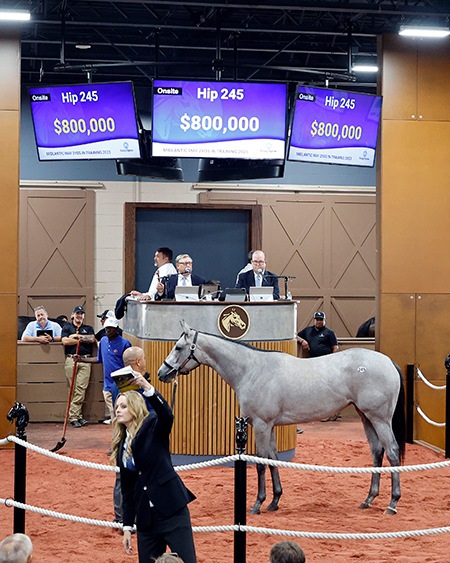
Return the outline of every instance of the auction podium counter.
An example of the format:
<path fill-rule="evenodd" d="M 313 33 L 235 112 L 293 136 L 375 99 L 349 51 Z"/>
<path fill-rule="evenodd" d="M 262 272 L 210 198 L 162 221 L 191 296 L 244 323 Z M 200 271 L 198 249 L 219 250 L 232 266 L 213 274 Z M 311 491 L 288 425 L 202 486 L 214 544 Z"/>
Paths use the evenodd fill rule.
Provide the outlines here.
<path fill-rule="evenodd" d="M 153 386 L 172 404 L 173 384 L 159 381 L 157 375 L 158 370 L 180 336 L 182 331 L 180 321 L 184 320 L 194 329 L 265 349 L 296 355 L 296 326 L 297 304 L 291 301 L 280 301 L 259 303 L 201 302 L 156 302 L 144 303 L 129 300 L 123 323 L 124 336 L 134 345 L 141 346 L 145 352 L 147 367 Z M 222 379 L 216 371 L 203 364 L 187 375 L 179 375 L 174 410 L 174 423 L 171 435 L 171 451 L 178 463 L 183 463 L 183 456 L 199 456 L 204 459 L 235 454 L 235 416 L 241 416 L 238 403 L 233 390 Z M 289 460 L 294 456 L 296 443 L 296 425 L 276 427 L 277 445 L 280 459 Z M 247 454 L 256 454 L 253 431 L 249 425 Z"/>

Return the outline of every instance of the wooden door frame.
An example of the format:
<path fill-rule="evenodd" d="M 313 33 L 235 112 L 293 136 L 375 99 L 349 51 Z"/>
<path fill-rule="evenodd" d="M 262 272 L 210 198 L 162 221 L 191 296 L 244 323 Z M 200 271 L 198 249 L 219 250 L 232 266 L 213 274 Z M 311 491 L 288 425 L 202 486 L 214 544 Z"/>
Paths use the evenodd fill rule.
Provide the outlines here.
<path fill-rule="evenodd" d="M 255 248 L 261 248 L 262 240 L 262 209 L 261 205 L 257 205 L 247 204 L 243 205 L 235 204 L 178 204 L 126 202 L 124 206 L 124 255 L 123 259 L 124 269 L 124 294 L 129 293 L 134 287 L 135 282 L 136 264 L 135 258 L 136 250 L 136 215 L 138 210 L 143 209 L 157 209 L 166 210 L 170 209 L 185 210 L 210 210 L 231 211 L 247 211 L 249 216 L 248 227 L 248 236 L 249 246 L 248 251 Z"/>

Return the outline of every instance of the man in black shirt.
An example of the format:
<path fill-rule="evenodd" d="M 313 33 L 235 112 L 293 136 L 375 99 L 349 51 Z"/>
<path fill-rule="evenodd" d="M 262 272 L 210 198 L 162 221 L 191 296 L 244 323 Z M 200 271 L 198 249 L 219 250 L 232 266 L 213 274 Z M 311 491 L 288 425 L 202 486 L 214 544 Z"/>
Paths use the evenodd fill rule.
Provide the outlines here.
<path fill-rule="evenodd" d="M 314 314 L 314 325 L 307 327 L 298 333 L 297 340 L 302 346 L 303 350 L 309 351 L 309 357 L 316 357 L 338 352 L 338 345 L 335 333 L 330 329 L 325 326 L 326 317 L 324 312 L 319 311 Z"/>
<path fill-rule="evenodd" d="M 84 324 L 85 311 L 83 307 L 78 306 L 73 310 L 72 319 L 72 323 L 67 323 L 62 330 L 62 342 L 65 347 L 65 372 L 70 390 L 74 368 L 74 364 L 73 355 L 76 355 L 78 342 L 80 343 L 78 352 L 80 356 L 85 357 L 92 355 L 93 343 L 95 342 L 94 329 L 89 325 Z M 68 419 L 71 426 L 77 428 L 84 426 L 87 422 L 82 415 L 82 405 L 84 401 L 87 387 L 89 383 L 91 368 L 91 364 L 79 362 L 76 368 L 76 378 L 70 406 Z"/>
<path fill-rule="evenodd" d="M 319 311 L 314 314 L 314 325 L 307 327 L 298 333 L 297 340 L 302 346 L 303 350 L 309 351 L 309 356 L 312 358 L 327 355 L 338 351 L 338 345 L 335 333 L 330 329 L 325 326 L 326 316 L 324 312 Z M 327 421 L 336 420 L 340 417 L 340 413 L 338 413 L 322 421 Z"/>

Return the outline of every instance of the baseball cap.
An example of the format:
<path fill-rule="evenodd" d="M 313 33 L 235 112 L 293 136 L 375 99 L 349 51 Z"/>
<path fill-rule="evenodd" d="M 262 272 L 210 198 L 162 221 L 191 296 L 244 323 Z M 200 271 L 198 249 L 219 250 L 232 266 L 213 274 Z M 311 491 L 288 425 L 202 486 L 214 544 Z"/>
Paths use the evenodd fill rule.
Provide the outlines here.
<path fill-rule="evenodd" d="M 79 313 L 77 312 L 85 313 L 85 311 L 83 307 L 81 306 L 76 306 L 73 311 L 73 313 Z"/>
<path fill-rule="evenodd" d="M 112 327 L 117 328 L 119 325 L 119 323 L 117 319 L 112 317 L 107 317 L 105 322 L 103 326 L 103 328 Z"/>
<path fill-rule="evenodd" d="M 325 320 L 326 316 L 324 312 L 319 311 L 314 314 L 314 319 L 321 319 Z"/>
<path fill-rule="evenodd" d="M 105 310 L 104 312 L 99 315 L 96 316 L 101 319 L 102 319 L 107 317 L 108 315 L 109 310 Z"/>

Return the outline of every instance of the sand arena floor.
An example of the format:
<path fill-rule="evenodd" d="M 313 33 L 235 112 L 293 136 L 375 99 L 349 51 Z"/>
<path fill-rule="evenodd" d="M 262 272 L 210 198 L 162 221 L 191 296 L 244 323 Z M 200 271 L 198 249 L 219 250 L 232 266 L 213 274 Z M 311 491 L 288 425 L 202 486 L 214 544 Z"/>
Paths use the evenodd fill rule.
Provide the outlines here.
<path fill-rule="evenodd" d="M 398 514 L 393 517 L 382 515 L 390 496 L 390 476 L 381 477 L 381 493 L 370 510 L 359 510 L 358 505 L 367 497 L 370 475 L 345 475 L 298 471 L 281 468 L 283 491 L 279 512 L 247 516 L 247 525 L 301 531 L 352 533 L 386 532 L 438 528 L 450 525 L 450 468 L 401 474 L 402 497 L 398 505 Z M 56 511 L 103 520 L 113 520 L 112 496 L 114 474 L 75 466 L 49 459 L 29 451 L 27 457 L 27 503 Z M 121 537 L 115 530 L 66 521 L 26 512 L 26 531 L 34 542 L 36 562 L 57 563 L 137 563 L 137 554 L 128 557 L 123 551 Z M 308 563 L 390 562 L 403 563 L 449 563 L 450 533 L 415 538 L 370 540 L 332 540 L 302 539 L 296 540 L 304 548 Z M 305 431 L 297 437 L 296 462 L 335 466 L 362 467 L 371 465 L 370 453 L 360 422 L 352 418 L 323 424 L 319 422 L 302 425 Z M 182 479 L 198 498 L 190 506 L 193 526 L 233 524 L 233 468 L 216 467 L 181 473 Z M 91 424 L 81 429 L 68 428 L 66 446 L 59 452 L 71 457 L 106 464 L 112 428 L 101 424 Z M 195 533 L 194 538 L 199 562 L 233 563 L 233 532 L 220 533 Z M 61 439 L 62 424 L 31 424 L 27 429 L 28 441 L 50 450 Z M 247 537 L 247 562 L 267 562 L 271 545 L 286 537 L 249 533 Z M 0 453 L 0 498 L 13 497 L 13 451 L 2 449 Z M 418 445 L 407 445 L 405 465 L 442 461 L 444 456 Z M 2 538 L 13 532 L 13 509 L 1 505 L 0 510 Z M 256 468 L 251 465 L 248 469 L 248 510 L 256 498 Z M 267 488 L 271 492 L 271 486 L 267 475 Z"/>

